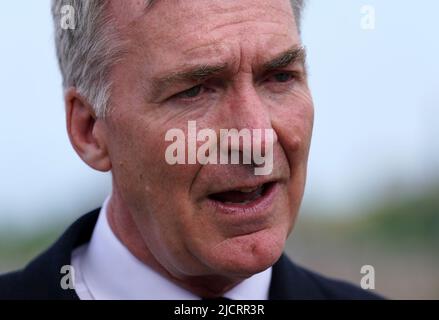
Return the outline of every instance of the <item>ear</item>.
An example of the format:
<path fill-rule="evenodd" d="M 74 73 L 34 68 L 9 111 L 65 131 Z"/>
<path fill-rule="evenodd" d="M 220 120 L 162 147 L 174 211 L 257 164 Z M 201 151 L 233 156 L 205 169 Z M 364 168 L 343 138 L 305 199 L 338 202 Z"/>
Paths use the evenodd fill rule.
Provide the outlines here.
<path fill-rule="evenodd" d="M 65 91 L 66 118 L 67 130 L 70 141 L 73 147 L 81 159 L 89 166 L 99 171 L 106 172 L 111 170 L 111 163 L 107 149 L 105 123 L 103 119 L 97 118 L 91 104 L 79 94 L 75 88 L 71 88 Z"/>

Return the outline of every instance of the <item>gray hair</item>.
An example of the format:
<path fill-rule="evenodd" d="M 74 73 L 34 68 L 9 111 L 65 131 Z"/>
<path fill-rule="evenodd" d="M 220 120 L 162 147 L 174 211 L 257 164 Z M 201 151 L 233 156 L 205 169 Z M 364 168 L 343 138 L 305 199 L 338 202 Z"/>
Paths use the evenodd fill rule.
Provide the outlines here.
<path fill-rule="evenodd" d="M 63 88 L 75 87 L 79 94 L 85 98 L 92 105 L 97 117 L 106 117 L 110 100 L 112 84 L 110 80 L 110 73 L 112 68 L 123 56 L 126 42 L 120 37 L 114 26 L 114 19 L 107 7 L 110 1 L 106 0 L 52 0 L 52 14 L 55 26 L 55 41 L 58 60 L 63 80 Z M 60 26 L 63 16 L 62 12 L 66 5 L 74 9 L 75 29 L 67 29 Z M 301 17 L 305 0 L 290 0 L 292 5 L 297 25 L 300 31 Z M 144 0 L 148 6 L 152 0 Z"/>

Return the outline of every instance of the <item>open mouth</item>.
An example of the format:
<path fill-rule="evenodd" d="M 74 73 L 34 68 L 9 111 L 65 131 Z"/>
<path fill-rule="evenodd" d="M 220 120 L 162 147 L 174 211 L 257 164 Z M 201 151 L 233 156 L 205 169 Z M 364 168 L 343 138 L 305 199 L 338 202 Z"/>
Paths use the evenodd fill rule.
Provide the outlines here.
<path fill-rule="evenodd" d="M 241 188 L 227 191 L 218 193 L 212 194 L 208 196 L 209 199 L 215 201 L 222 203 L 226 205 L 236 205 L 245 206 L 249 204 L 253 203 L 264 197 L 270 191 L 274 184 L 274 182 L 269 182 L 255 187 L 245 188 Z"/>

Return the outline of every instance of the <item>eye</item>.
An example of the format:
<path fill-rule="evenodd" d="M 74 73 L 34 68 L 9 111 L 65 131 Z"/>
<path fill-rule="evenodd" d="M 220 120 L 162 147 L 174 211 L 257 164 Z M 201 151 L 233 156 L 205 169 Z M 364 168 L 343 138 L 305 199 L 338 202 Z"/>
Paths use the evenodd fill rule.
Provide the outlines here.
<path fill-rule="evenodd" d="M 176 98 L 180 98 L 187 99 L 195 98 L 200 95 L 200 94 L 202 91 L 202 85 L 198 85 L 175 95 Z"/>
<path fill-rule="evenodd" d="M 283 83 L 288 82 L 292 80 L 293 80 L 294 76 L 290 73 L 286 72 L 280 72 L 275 74 L 271 77 L 277 82 L 279 82 Z"/>

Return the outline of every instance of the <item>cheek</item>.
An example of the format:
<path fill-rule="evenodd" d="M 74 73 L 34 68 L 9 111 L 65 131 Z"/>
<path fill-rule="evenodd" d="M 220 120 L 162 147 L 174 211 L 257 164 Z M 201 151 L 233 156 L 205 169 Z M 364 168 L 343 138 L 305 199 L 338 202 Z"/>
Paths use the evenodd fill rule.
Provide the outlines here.
<path fill-rule="evenodd" d="M 307 90 L 293 92 L 282 104 L 272 107 L 272 125 L 278 136 L 282 148 L 289 160 L 291 165 L 306 161 L 310 146 L 314 119 L 314 109 L 311 96 Z"/>
<path fill-rule="evenodd" d="M 155 130 L 149 130 L 147 126 L 135 121 L 131 121 L 122 118 L 118 121 L 117 126 L 111 127 L 111 141 L 109 151 L 112 164 L 112 173 L 114 182 L 117 186 L 118 190 L 129 203 L 138 203 L 140 197 L 144 196 L 151 191 L 154 184 L 154 176 L 157 171 L 160 171 L 160 165 L 161 145 L 156 141 L 157 137 L 153 134 Z"/>
<path fill-rule="evenodd" d="M 175 207 L 173 211 L 186 208 L 191 184 L 199 168 L 195 165 L 171 165 L 166 162 L 166 150 L 172 142 L 165 141 L 166 133 L 169 129 L 183 127 L 176 125 L 172 125 L 156 119 L 154 121 L 148 120 L 155 117 L 149 116 L 138 116 L 134 120 L 127 119 L 118 123 L 118 127 L 113 130 L 114 139 L 112 139 L 111 152 L 111 159 L 113 166 L 113 175 L 120 191 L 124 193 L 127 203 L 135 203 L 138 210 L 144 207 L 151 208 L 151 211 L 162 211 L 164 207 Z"/>
<path fill-rule="evenodd" d="M 306 88 L 302 90 L 298 90 L 292 93 L 288 97 L 284 103 L 276 108 L 276 113 L 278 113 L 281 120 L 285 123 L 290 123 L 290 130 L 295 129 L 298 134 L 305 135 L 310 133 L 312 129 L 313 122 L 314 116 L 314 110 L 312 98 L 309 92 Z"/>
<path fill-rule="evenodd" d="M 307 90 L 296 92 L 290 96 L 290 102 L 278 107 L 274 109 L 272 118 L 274 129 L 278 135 L 279 143 L 283 153 L 287 160 L 290 171 L 290 175 L 287 187 L 288 208 L 292 208 L 294 213 L 299 209 L 305 185 L 306 179 L 307 165 L 312 133 L 314 118 L 314 109 L 311 96 Z"/>

